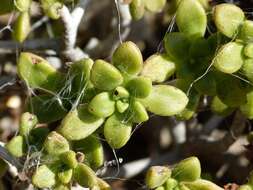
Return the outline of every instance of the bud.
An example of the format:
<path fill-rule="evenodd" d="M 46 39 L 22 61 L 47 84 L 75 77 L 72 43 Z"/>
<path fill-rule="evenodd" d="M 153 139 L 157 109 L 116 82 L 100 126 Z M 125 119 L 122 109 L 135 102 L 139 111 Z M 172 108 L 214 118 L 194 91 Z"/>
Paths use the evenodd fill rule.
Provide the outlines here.
<path fill-rule="evenodd" d="M 20 126 L 19 131 L 20 135 L 24 136 L 28 136 L 30 132 L 35 126 L 37 124 L 38 120 L 36 116 L 28 112 L 21 114 Z"/>
<path fill-rule="evenodd" d="M 118 149 L 122 147 L 127 143 L 131 136 L 132 126 L 131 124 L 127 123 L 127 118 L 123 116 L 114 114 L 107 119 L 104 125 L 104 135 L 106 140 L 111 147 L 115 149 Z"/>
<path fill-rule="evenodd" d="M 113 99 L 116 100 L 126 98 L 130 97 L 129 96 L 129 92 L 123 87 L 120 86 L 116 88 L 113 93 Z"/>
<path fill-rule="evenodd" d="M 31 5 L 31 0 L 14 0 L 15 7 L 19 10 L 17 11 L 24 12 L 28 12 Z"/>
<path fill-rule="evenodd" d="M 118 112 L 120 113 L 124 113 L 128 108 L 129 107 L 129 103 L 121 101 L 122 100 L 118 100 L 116 103 L 116 107 Z"/>
<path fill-rule="evenodd" d="M 107 117 L 113 114 L 115 110 L 115 103 L 111 97 L 110 93 L 106 92 L 102 92 L 94 97 L 90 102 L 88 106 L 89 112 L 93 114 L 98 117 L 103 118 Z"/>
<path fill-rule="evenodd" d="M 118 68 L 122 73 L 126 73 L 130 75 L 135 75 L 139 73 L 142 69 L 143 64 L 143 60 L 141 52 L 135 43 L 134 43 L 130 41 L 122 43 L 118 48 L 117 48 L 113 54 L 112 61 L 114 66 Z"/>
<path fill-rule="evenodd" d="M 48 154 L 54 155 L 58 155 L 67 151 L 69 151 L 69 144 L 67 140 L 62 136 L 56 132 L 54 131 L 47 136 L 47 137 L 44 144 L 44 147 Z"/>
<path fill-rule="evenodd" d="M 152 189 L 160 186 L 163 185 L 166 181 L 171 175 L 171 171 L 168 167 L 162 166 L 151 166 L 147 172 L 145 180 L 148 187 L 148 188 Z"/>
<path fill-rule="evenodd" d="M 201 168 L 200 163 L 197 157 L 192 157 L 185 159 L 178 163 L 172 171 L 172 177 L 180 182 L 183 181 L 194 181 L 200 178 L 201 172 Z"/>
<path fill-rule="evenodd" d="M 168 178 L 164 185 L 165 189 L 166 190 L 173 190 L 178 186 L 178 182 L 174 179 L 173 178 L 169 178 L 169 180 Z"/>
<path fill-rule="evenodd" d="M 53 19 L 58 19 L 60 16 L 59 12 L 63 5 L 63 4 L 59 2 L 56 0 L 41 0 L 43 11 L 44 9 L 45 14 L 49 17 Z"/>
<path fill-rule="evenodd" d="M 216 26 L 221 33 L 230 38 L 231 38 L 235 37 L 238 33 L 240 29 L 240 25 L 243 24 L 245 17 L 243 10 L 236 6 L 237 5 L 227 3 L 223 3 L 216 6 L 215 5 L 214 14 L 214 21 Z"/>
<path fill-rule="evenodd" d="M 42 165 L 36 170 L 32 177 L 32 181 L 33 185 L 39 188 L 50 188 L 55 185 L 56 181 L 56 177 L 54 172 L 47 166 L 46 165 Z"/>

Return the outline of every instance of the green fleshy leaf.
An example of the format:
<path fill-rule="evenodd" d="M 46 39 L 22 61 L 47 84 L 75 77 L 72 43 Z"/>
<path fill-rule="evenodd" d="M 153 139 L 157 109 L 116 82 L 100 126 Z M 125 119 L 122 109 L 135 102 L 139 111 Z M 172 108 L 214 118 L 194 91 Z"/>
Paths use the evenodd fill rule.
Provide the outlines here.
<path fill-rule="evenodd" d="M 89 104 L 88 107 L 89 112 L 93 114 L 98 117 L 105 118 L 113 114 L 115 110 L 115 103 L 111 97 L 110 93 L 106 92 L 102 92 L 94 97 Z"/>
<path fill-rule="evenodd" d="M 57 173 L 58 180 L 62 183 L 64 184 L 68 184 L 71 180 L 73 174 L 73 170 L 71 169 L 66 169 L 64 170 L 63 170 Z"/>
<path fill-rule="evenodd" d="M 21 12 L 17 19 L 14 26 L 13 36 L 16 41 L 20 43 L 24 42 L 30 32 L 31 25 L 30 24 L 30 16 L 28 12 L 23 12 L 22 14 Z"/>
<path fill-rule="evenodd" d="M 18 63 L 18 71 L 19 77 L 27 83 L 31 88 L 35 88 L 48 90 L 54 92 L 58 91 L 64 81 L 64 75 L 60 73 L 44 59 L 38 56 L 31 53 L 22 52 L 20 55 Z"/>
<path fill-rule="evenodd" d="M 246 98 L 247 90 L 244 85 L 243 87 L 244 82 L 232 76 L 228 75 L 222 75 L 218 77 L 216 81 L 217 87 L 217 95 L 221 101 L 225 104 L 230 107 L 237 107 L 246 103 Z"/>
<path fill-rule="evenodd" d="M 176 188 L 178 184 L 177 180 L 173 179 L 174 178 L 171 178 L 167 179 L 167 180 L 164 185 L 165 189 L 166 190 L 174 190 L 174 188 Z"/>
<path fill-rule="evenodd" d="M 102 60 L 96 60 L 92 68 L 91 73 L 91 80 L 94 86 L 99 89 L 102 90 L 112 90 L 118 86 L 123 82 L 123 78 L 120 72 L 112 65 Z"/>
<path fill-rule="evenodd" d="M 253 119 L 253 91 L 252 91 L 248 93 L 247 96 L 247 103 L 241 106 L 240 107 L 241 112 L 249 119 Z"/>
<path fill-rule="evenodd" d="M 58 130 L 66 139 L 71 140 L 78 140 L 83 139 L 87 137 L 93 133 L 95 131 L 103 124 L 104 120 L 103 118 L 99 118 L 96 116 L 91 114 L 88 110 L 87 105 L 82 105 L 77 109 L 73 110 L 68 113 L 62 121 L 62 122 Z"/>
<path fill-rule="evenodd" d="M 27 110 L 37 116 L 39 122 L 42 123 L 50 123 L 62 119 L 67 113 L 65 110 L 65 109 L 56 98 L 50 95 L 42 95 L 38 96 L 35 96 L 29 99 L 28 103 L 27 104 Z"/>
<path fill-rule="evenodd" d="M 96 169 L 102 166 L 104 162 L 104 153 L 102 144 L 99 139 L 99 136 L 95 135 L 90 135 L 90 136 L 82 140 L 78 141 L 76 141 L 73 143 L 74 147 L 75 150 L 81 152 L 85 155 L 85 163 L 91 167 L 92 169 Z"/>
<path fill-rule="evenodd" d="M 86 165 L 81 163 L 80 162 L 76 168 L 75 167 L 74 174 L 74 178 L 77 182 L 77 183 L 83 187 L 90 188 L 91 188 L 97 185 L 97 179 L 96 175 L 93 170 Z"/>
<path fill-rule="evenodd" d="M 113 93 L 113 99 L 116 100 L 127 98 L 129 97 L 129 92 L 123 87 L 120 86 L 116 88 Z"/>
<path fill-rule="evenodd" d="M 188 56 L 189 56 L 188 54 L 190 47 L 190 43 L 188 38 L 182 33 L 176 32 L 171 32 L 173 33 L 168 33 L 165 35 L 164 42 L 165 49 L 168 55 L 173 58 L 177 60 L 187 60 Z"/>
<path fill-rule="evenodd" d="M 242 75 L 246 76 L 249 81 L 252 82 L 253 82 L 253 59 L 246 59 L 244 62 L 243 67 L 242 65 L 241 71 Z"/>
<path fill-rule="evenodd" d="M 243 45 L 239 43 L 235 42 L 230 42 L 221 47 L 214 59 L 214 65 L 216 69 L 222 72 L 227 73 L 233 73 L 239 70 L 243 64 L 244 63 L 243 50 Z"/>
<path fill-rule="evenodd" d="M 211 106 L 211 110 L 215 113 L 222 116 L 226 116 L 231 114 L 234 110 L 234 109 L 230 107 L 225 104 L 216 96 L 215 96 L 212 101 Z"/>
<path fill-rule="evenodd" d="M 144 4 L 144 0 L 132 0 L 132 1 L 129 6 L 130 13 L 132 17 L 134 20 L 138 20 L 142 18 L 144 15 L 145 11 Z"/>
<path fill-rule="evenodd" d="M 149 111 L 158 115 L 165 116 L 170 116 L 178 114 L 183 111 L 188 103 L 188 99 L 184 92 L 183 92 L 179 89 L 172 86 L 166 85 L 156 85 L 155 87 L 154 85 L 151 93 L 148 97 L 144 99 L 140 99 L 140 100 L 146 108 Z"/>
<path fill-rule="evenodd" d="M 159 12 L 163 9 L 166 4 L 166 0 L 154 0 L 156 1 L 152 0 L 145 0 L 145 8 L 150 11 L 153 12 Z"/>
<path fill-rule="evenodd" d="M 148 114 L 144 106 L 138 101 L 134 101 L 134 102 L 131 108 L 132 110 L 131 109 L 133 116 L 132 121 L 135 123 L 141 123 L 147 121 L 149 118 Z"/>
<path fill-rule="evenodd" d="M 142 76 L 150 78 L 153 81 L 151 82 L 155 82 L 160 83 L 165 81 L 175 73 L 176 67 L 175 63 L 166 55 L 164 54 L 155 54 L 150 57 L 145 61 L 143 71 L 142 69 L 141 76 Z"/>
<path fill-rule="evenodd" d="M 128 109 L 129 105 L 129 103 L 128 102 L 124 102 L 120 100 L 119 99 L 116 103 L 116 108 L 119 113 L 123 113 Z"/>
<path fill-rule="evenodd" d="M 224 3 L 216 6 L 215 5 L 214 14 L 214 21 L 216 26 L 221 33 L 230 38 L 232 38 L 238 35 L 240 29 L 240 25 L 242 25 L 244 21 L 245 17 L 243 10 L 233 4 Z"/>
<path fill-rule="evenodd" d="M 69 143 L 64 137 L 57 133 L 58 132 L 52 131 L 47 137 L 44 144 L 44 147 L 48 154 L 55 155 L 59 155 L 65 152 L 69 151 L 70 148 Z"/>
<path fill-rule="evenodd" d="M 238 36 L 246 42 L 252 42 L 253 36 L 253 21 L 249 20 L 246 20 L 242 25 L 240 31 L 240 35 Z"/>
<path fill-rule="evenodd" d="M 55 177 L 56 177 L 54 172 L 47 166 L 46 165 L 42 165 L 37 169 L 32 177 L 32 181 L 33 185 L 39 188 L 50 188 L 55 185 L 56 181 Z"/>
<path fill-rule="evenodd" d="M 182 183 L 191 190 L 222 190 L 224 189 L 211 182 L 206 180 L 200 179 L 197 180 L 192 182 L 188 182 Z"/>
<path fill-rule="evenodd" d="M 36 116 L 37 115 L 34 115 L 28 112 L 21 114 L 20 124 L 19 131 L 20 135 L 24 136 L 28 136 L 30 132 L 35 126 L 38 122 L 38 120 Z"/>
<path fill-rule="evenodd" d="M 126 73 L 130 75 L 135 75 L 139 73 L 142 69 L 143 64 L 143 60 L 141 52 L 135 43 L 134 43 L 130 41 L 122 43 L 118 48 L 117 48 L 113 54 L 112 61 L 114 66 L 118 68 L 122 73 Z"/>
<path fill-rule="evenodd" d="M 147 172 L 145 180 L 148 187 L 148 188 L 152 189 L 160 186 L 164 184 L 166 181 L 171 175 L 171 171 L 168 167 L 162 166 L 152 166 Z"/>
<path fill-rule="evenodd" d="M 253 58 L 253 43 L 250 43 L 246 45 L 244 49 L 244 55 L 250 58 Z"/>
<path fill-rule="evenodd" d="M 200 178 L 201 172 L 201 168 L 200 163 L 197 157 L 191 157 L 186 159 L 178 163 L 172 171 L 172 178 L 173 178 L 179 181 L 179 182 L 184 181 L 194 181 Z"/>
<path fill-rule="evenodd" d="M 134 78 L 127 83 L 126 86 L 127 89 L 131 95 L 131 96 L 139 98 L 146 98 L 151 92 L 152 87 L 152 83 L 150 79 L 145 77 L 140 77 L 142 76 Z"/>
<path fill-rule="evenodd" d="M 181 32 L 188 36 L 197 38 L 199 37 L 203 37 L 205 33 L 207 25 L 207 17 L 204 9 L 200 3 L 198 1 L 194 0 L 182 0 L 179 5 L 176 15 L 176 22 L 180 32 Z"/>
<path fill-rule="evenodd" d="M 215 74 L 212 72 L 210 72 L 208 73 L 201 78 L 201 79 L 196 82 L 194 86 L 197 91 L 202 94 L 213 96 L 216 95 L 216 85 Z"/>
<path fill-rule="evenodd" d="M 15 137 L 14 137 L 7 143 L 5 147 L 6 147 L 6 148 L 10 153 L 12 155 L 16 157 L 22 157 L 25 153 L 27 149 L 26 141 L 25 140 L 23 136 L 17 136 Z"/>
<path fill-rule="evenodd" d="M 50 131 L 47 127 L 35 127 L 37 128 L 33 128 L 30 132 L 28 139 L 29 139 L 29 143 L 36 147 L 39 150 L 41 150 L 43 146 L 44 142 Z"/>
<path fill-rule="evenodd" d="M 75 168 L 78 164 L 78 162 L 76 158 L 76 153 L 74 151 L 70 150 L 70 151 L 65 152 L 60 155 L 60 158 L 62 162 L 70 168 Z"/>
<path fill-rule="evenodd" d="M 129 118 L 124 118 L 123 116 L 118 114 L 114 114 L 107 119 L 104 125 L 104 135 L 106 140 L 111 147 L 115 149 L 118 149 L 122 147 L 127 143 L 131 136 L 132 126 L 131 124 L 127 123 L 127 121 L 125 121 Z"/>
<path fill-rule="evenodd" d="M 24 12 L 28 12 L 32 1 L 30 0 L 16 0 L 14 1 L 15 7 L 19 10 L 17 11 Z"/>

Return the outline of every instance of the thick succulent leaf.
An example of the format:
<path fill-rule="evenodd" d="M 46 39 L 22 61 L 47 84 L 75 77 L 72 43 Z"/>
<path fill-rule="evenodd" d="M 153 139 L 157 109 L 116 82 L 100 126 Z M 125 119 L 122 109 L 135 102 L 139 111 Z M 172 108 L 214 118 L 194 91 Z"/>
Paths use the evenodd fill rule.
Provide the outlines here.
<path fill-rule="evenodd" d="M 34 115 L 28 112 L 26 112 L 22 114 L 20 120 L 19 134 L 23 136 L 26 136 L 27 137 L 32 129 L 33 129 L 38 122 L 38 120 L 36 116 L 37 115 Z"/>
<path fill-rule="evenodd" d="M 214 59 L 214 65 L 216 69 L 222 72 L 227 73 L 233 73 L 239 70 L 243 64 L 244 63 L 243 50 L 244 45 L 237 42 L 230 42 L 221 47 Z"/>
<path fill-rule="evenodd" d="M 194 181 L 200 178 L 201 172 L 201 168 L 200 161 L 195 157 L 191 157 L 189 158 L 188 158 L 179 162 L 172 171 L 172 178 L 173 178 L 179 181 L 179 182 L 184 181 Z"/>
<path fill-rule="evenodd" d="M 153 166 L 151 167 L 150 167 L 146 174 L 146 176 L 145 180 L 148 187 L 148 188 L 152 189 L 160 186 L 164 184 L 166 181 L 171 175 L 171 171 L 168 167 L 162 166 Z"/>
<path fill-rule="evenodd" d="M 150 57 L 145 61 L 143 71 L 142 69 L 141 76 L 142 76 L 150 78 L 152 82 L 155 82 L 160 83 L 165 81 L 175 73 L 176 67 L 175 63 L 166 55 L 164 54 L 155 54 Z"/>
<path fill-rule="evenodd" d="M 173 33 L 168 33 L 165 35 L 164 42 L 165 49 L 168 55 L 173 58 L 177 60 L 184 60 L 188 58 L 188 54 L 190 47 L 190 43 L 188 38 L 182 33 L 176 32 L 171 32 Z"/>
<path fill-rule="evenodd" d="M 211 110 L 215 113 L 222 116 L 226 116 L 231 114 L 234 110 L 234 108 L 232 108 L 223 103 L 217 96 L 215 96 L 212 101 L 211 104 Z"/>
<path fill-rule="evenodd" d="M 47 166 L 46 165 L 42 165 L 37 169 L 32 177 L 32 182 L 35 187 L 42 188 L 50 188 L 55 185 L 56 181 L 56 177 L 54 172 Z"/>
<path fill-rule="evenodd" d="M 174 187 L 175 189 L 178 185 L 178 181 L 172 178 L 168 178 L 170 179 L 167 179 L 164 185 L 165 189 L 166 190 L 174 190 Z"/>
<path fill-rule="evenodd" d="M 73 110 L 68 113 L 62 121 L 60 126 L 58 130 L 66 139 L 71 140 L 78 140 L 83 139 L 89 136 L 103 124 L 104 120 L 103 118 L 99 118 L 88 111 L 87 105 L 82 105 L 77 109 Z"/>
<path fill-rule="evenodd" d="M 112 90 L 118 86 L 123 82 L 123 78 L 120 72 L 114 66 L 109 63 L 102 60 L 96 60 L 92 68 L 91 73 L 91 80 L 94 86 L 99 89 L 102 90 Z"/>
<path fill-rule="evenodd" d="M 166 0 L 154 0 L 156 1 L 152 0 L 145 0 L 145 8 L 150 11 L 153 12 L 160 12 L 164 7 L 166 3 Z"/>
<path fill-rule="evenodd" d="M 239 80 L 241 79 L 238 79 L 232 76 L 228 75 L 222 75 L 218 77 L 216 81 L 216 85 L 217 95 L 221 101 L 225 104 L 230 107 L 237 107 L 246 103 L 246 99 L 247 89 L 243 84 L 245 83 Z"/>
<path fill-rule="evenodd" d="M 131 75 L 135 75 L 139 73 L 142 69 L 143 64 L 143 60 L 141 52 L 137 46 L 137 45 L 130 41 L 122 43 L 118 48 L 117 48 L 113 54 L 112 61 L 115 66 L 116 67 L 123 73 L 125 73 Z"/>
<path fill-rule="evenodd" d="M 61 87 L 64 82 L 64 75 L 60 73 L 44 59 L 38 56 L 31 53 L 22 52 L 20 55 L 18 63 L 18 73 L 20 78 L 26 82 L 29 87 L 43 89 L 55 92 Z"/>
<path fill-rule="evenodd" d="M 29 99 L 29 100 L 27 103 L 27 107 L 28 111 L 32 113 L 37 116 L 39 122 L 42 123 L 49 123 L 62 119 L 67 113 L 65 110 L 65 109 L 58 100 L 54 97 L 50 95 L 41 95 L 39 96 L 35 96 Z"/>
<path fill-rule="evenodd" d="M 99 186 L 100 190 L 112 190 L 110 186 L 107 182 L 100 178 L 97 178 L 98 188 Z"/>
<path fill-rule="evenodd" d="M 61 183 L 65 184 L 68 184 L 71 180 L 73 174 L 73 170 L 71 169 L 64 169 L 66 170 L 61 170 L 61 171 L 57 173 L 57 177 L 59 178 L 57 178 Z"/>
<path fill-rule="evenodd" d="M 193 182 L 188 182 L 182 183 L 191 190 L 222 190 L 224 189 L 211 182 L 206 180 L 200 179 L 197 180 Z"/>
<path fill-rule="evenodd" d="M 122 147 L 127 143 L 131 136 L 132 126 L 131 124 L 127 123 L 128 118 L 118 114 L 114 114 L 107 119 L 104 125 L 104 135 L 106 140 L 111 147 L 115 149 L 118 149 Z"/>
<path fill-rule="evenodd" d="M 16 0 L 14 1 L 15 7 L 19 10 L 17 11 L 24 12 L 28 12 L 32 1 L 30 0 Z"/>
<path fill-rule="evenodd" d="M 191 45 L 190 48 L 189 52 L 190 56 L 191 57 L 196 59 L 202 57 L 200 58 L 210 56 L 212 54 L 211 47 L 211 46 L 208 40 L 204 38 L 198 38 L 194 40 Z"/>
<path fill-rule="evenodd" d="M 165 116 L 170 116 L 178 114 L 183 111 L 188 103 L 188 99 L 184 92 L 179 89 L 172 86 L 166 85 L 155 85 L 157 86 L 153 86 L 151 93 L 148 97 L 144 99 L 140 99 L 140 100 L 146 108 L 149 111 L 158 115 Z"/>
<path fill-rule="evenodd" d="M 90 188 L 91 188 L 97 185 L 97 179 L 96 175 L 93 170 L 86 165 L 81 163 L 80 162 L 76 168 L 75 167 L 74 174 L 74 178 L 77 182 L 77 183 L 83 187 Z"/>
<path fill-rule="evenodd" d="M 215 73 L 213 73 L 212 71 L 208 73 L 201 78 L 201 79 L 196 82 L 194 86 L 199 93 L 212 96 L 216 94 L 216 86 Z"/>
<path fill-rule="evenodd" d="M 132 121 L 135 123 L 141 123 L 147 121 L 149 118 L 148 114 L 144 106 L 138 101 L 134 101 L 133 105 L 131 105 L 131 108 L 130 108 L 132 112 L 133 115 L 132 118 L 133 116 Z"/>
<path fill-rule="evenodd" d="M 129 6 L 130 13 L 132 17 L 134 20 L 138 20 L 142 18 L 144 15 L 145 11 L 144 2 L 146 0 L 132 0 L 132 1 Z"/>
<path fill-rule="evenodd" d="M 241 69 L 241 73 L 245 76 L 246 76 L 249 81 L 253 82 L 253 59 L 246 59 L 244 62 L 244 63 Z"/>
<path fill-rule="evenodd" d="M 73 77 L 72 87 L 72 91 L 75 93 L 78 93 L 79 96 L 79 94 L 84 88 L 88 88 L 90 85 L 89 86 L 90 80 L 90 74 L 93 63 L 93 60 L 89 59 L 90 58 L 86 58 L 71 64 L 69 71 L 70 77 Z"/>
<path fill-rule="evenodd" d="M 111 96 L 111 94 L 107 92 L 102 92 L 94 97 L 89 104 L 88 107 L 89 112 L 93 114 L 98 117 L 105 118 L 113 114 L 115 110 L 115 103 Z"/>
<path fill-rule="evenodd" d="M 240 25 L 242 25 L 245 18 L 245 16 L 243 10 L 233 4 L 223 3 L 225 4 L 220 4 L 216 6 L 215 5 L 214 14 L 214 21 L 216 26 L 221 33 L 230 38 L 232 38 L 238 35 L 240 29 Z"/>
<path fill-rule="evenodd" d="M 77 151 L 82 152 L 85 156 L 85 163 L 90 166 L 94 170 L 102 166 L 104 162 L 104 155 L 103 148 L 102 144 L 99 139 L 99 136 L 94 134 L 95 135 L 91 135 L 88 137 L 79 141 L 77 141 L 73 142 L 74 149 Z"/>
<path fill-rule="evenodd" d="M 180 32 L 181 32 L 187 35 L 187 36 L 199 38 L 197 37 L 203 37 L 205 33 L 207 25 L 207 17 L 204 9 L 202 6 L 198 1 L 194 0 L 182 0 L 179 5 L 177 10 L 176 17 L 176 22 Z"/>
<path fill-rule="evenodd" d="M 69 142 L 61 135 L 54 131 L 52 131 L 47 137 L 44 143 L 44 148 L 48 154 L 55 155 L 59 155 L 65 152 L 69 151 L 70 147 Z"/>
<path fill-rule="evenodd" d="M 123 102 L 125 101 L 118 100 L 116 103 L 116 108 L 119 113 L 123 113 L 128 109 L 129 105 L 129 103 L 127 102 Z"/>
<path fill-rule="evenodd" d="M 126 85 L 126 87 L 131 96 L 139 98 L 145 98 L 150 94 L 152 87 L 152 83 L 150 79 L 145 77 L 140 76 L 140 77 L 133 78 L 133 79 L 129 81 Z"/>
<path fill-rule="evenodd" d="M 247 96 L 247 103 L 241 106 L 240 107 L 241 112 L 249 119 L 253 119 L 253 91 L 252 91 L 248 93 Z"/>
<path fill-rule="evenodd" d="M 74 151 L 70 150 L 70 151 L 65 152 L 60 155 L 60 158 L 63 163 L 70 168 L 72 168 L 72 169 L 76 167 L 77 167 L 78 163 L 77 159 L 76 158 L 76 153 Z"/>
<path fill-rule="evenodd" d="M 23 12 L 22 14 L 21 12 L 17 19 L 15 23 L 14 28 L 13 35 L 14 39 L 20 43 L 24 42 L 28 35 L 30 31 L 31 26 L 30 23 L 30 16 L 28 12 Z"/>
<path fill-rule="evenodd" d="M 250 43 L 246 45 L 244 49 L 244 55 L 248 57 L 249 58 L 253 58 L 253 43 Z"/>
<path fill-rule="evenodd" d="M 246 42 L 252 42 L 253 36 L 253 21 L 249 20 L 246 20 L 242 25 L 240 29 L 240 33 L 239 37 L 245 41 Z"/>
<path fill-rule="evenodd" d="M 44 144 L 45 140 L 48 135 L 50 131 L 49 132 L 49 128 L 45 127 L 37 127 L 31 130 L 28 138 L 29 140 L 29 144 L 34 146 L 38 149 L 36 150 L 41 150 Z"/>
<path fill-rule="evenodd" d="M 5 147 L 6 147 L 6 148 L 10 153 L 12 155 L 15 157 L 22 157 L 25 153 L 27 149 L 25 138 L 22 136 L 18 136 L 14 137 L 7 143 Z"/>

